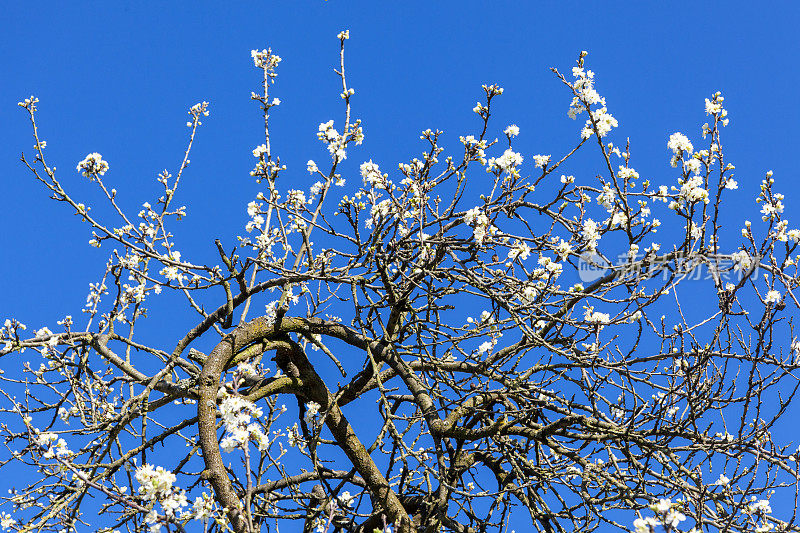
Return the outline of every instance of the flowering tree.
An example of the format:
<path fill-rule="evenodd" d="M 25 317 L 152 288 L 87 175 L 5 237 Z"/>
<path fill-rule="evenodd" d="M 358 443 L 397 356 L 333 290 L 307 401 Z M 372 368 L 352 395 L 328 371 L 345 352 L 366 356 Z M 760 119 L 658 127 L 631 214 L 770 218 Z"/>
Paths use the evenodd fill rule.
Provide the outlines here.
<path fill-rule="evenodd" d="M 282 187 L 288 169 L 271 151 L 269 116 L 280 101 L 269 94 L 281 59 L 269 50 L 251 52 L 263 76 L 262 91 L 251 95 L 263 112 L 265 141 L 252 151 L 257 161 L 251 174 L 265 189 L 246 206 L 250 220 L 238 241 L 216 241 L 220 264 L 199 264 L 182 255 L 170 229 L 187 211 L 173 203 L 208 102 L 190 108 L 189 141 L 181 167 L 157 176 L 164 194 L 135 214 L 123 211 L 105 180 L 110 165 L 96 152 L 79 162 L 76 170 L 102 190 L 113 218 L 98 218 L 59 179 L 38 136 L 36 97 L 20 102 L 33 127 L 35 153 L 21 158 L 34 177 L 92 229 L 90 244 L 111 253 L 80 315 L 34 331 L 10 317 L 0 331 L 0 352 L 7 368 L 25 349 L 40 353 L 42 364 L 25 364 L 26 378 L 4 375 L 6 463 L 36 469 L 35 481 L 10 493 L 0 526 L 18 531 L 79 530 L 82 523 L 117 530 L 277 531 L 280 526 L 307 531 L 500 531 L 514 517 L 541 532 L 631 529 L 638 531 L 799 531 L 794 512 L 773 513 L 769 501 L 776 490 L 796 507 L 799 453 L 773 437 L 797 392 L 800 344 L 793 337 L 799 230 L 790 229 L 770 172 L 760 185 L 761 221 L 732 231 L 723 200 L 738 187 L 723 153 L 720 131 L 729 123 L 720 92 L 704 102 L 709 119 L 694 142 L 679 132 L 668 137 L 675 185 L 653 185 L 633 168 L 631 152 L 608 141 L 616 124 L 581 56 L 569 77 L 553 71 L 571 97 L 570 118 L 587 117 L 574 145 L 557 155 L 524 156 L 513 149 L 520 128 L 508 125 L 495 140 L 490 109 L 503 88 L 484 85 L 475 134 L 462 136 L 458 152 L 446 156 L 439 131 L 422 131 L 423 154 L 387 174 L 372 159 L 360 165 L 361 183 L 354 186 L 345 160 L 364 137 L 361 123 L 350 115 L 354 94 L 343 69 L 347 31 L 338 34 L 344 121 L 321 123 L 317 136 L 329 152 L 325 166 L 308 160 L 307 170 L 318 180 L 308 191 Z M 168 345 L 146 343 L 147 307 L 181 302 L 197 322 Z M 578 179 L 565 170 L 578 150 L 597 153 L 597 177 Z"/>

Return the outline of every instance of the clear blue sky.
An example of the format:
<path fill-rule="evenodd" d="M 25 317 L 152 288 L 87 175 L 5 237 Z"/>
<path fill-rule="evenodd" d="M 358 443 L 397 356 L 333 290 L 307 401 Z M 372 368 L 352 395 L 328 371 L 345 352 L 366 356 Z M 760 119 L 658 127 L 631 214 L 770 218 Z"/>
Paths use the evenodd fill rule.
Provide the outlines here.
<path fill-rule="evenodd" d="M 366 142 L 349 155 L 354 177 L 358 163 L 371 158 L 388 170 L 422 150 L 418 132 L 428 127 L 442 129 L 452 138 L 473 132 L 477 121 L 471 109 L 481 95 L 481 83 L 498 83 L 506 89 L 495 110 L 496 127 L 516 122 L 522 130 L 516 146 L 525 155 L 561 152 L 575 140 L 581 124 L 565 117 L 570 97 L 548 69 L 552 65 L 568 73 L 580 49 L 590 51 L 586 64 L 597 73 L 597 87 L 620 122 L 612 141 L 631 139 L 635 169 L 660 183 L 675 180 L 668 165 L 667 137 L 678 130 L 697 140 L 704 119 L 703 98 L 722 89 L 732 120 L 724 135 L 729 159 L 737 166 L 738 197 L 750 211 L 759 180 L 772 168 L 790 211 L 798 191 L 794 155 L 800 142 L 800 110 L 794 93 L 800 81 L 796 58 L 800 8 L 795 3 L 607 2 L 388 2 L 300 0 L 289 2 L 113 2 L 6 4 L 0 17 L 0 159 L 4 208 L 0 213 L 0 249 L 7 260 L 0 262 L 0 312 L 37 325 L 51 322 L 80 305 L 107 252 L 88 247 L 89 232 L 64 207 L 51 202 L 18 161 L 21 150 L 30 151 L 33 143 L 26 117 L 15 103 L 32 93 L 40 98 L 40 133 L 66 187 L 93 195 L 74 167 L 89 152 L 99 151 L 111 165 L 108 181 L 132 210 L 156 195 L 156 173 L 177 168 L 185 142 L 185 110 L 196 101 L 209 100 L 212 113 L 200 133 L 187 178 L 176 201 L 190 205 L 183 227 L 198 252 L 212 260 L 213 237 L 238 235 L 247 219 L 244 206 L 261 189 L 247 176 L 253 162 L 250 150 L 261 142 L 258 113 L 248 94 L 260 81 L 248 51 L 269 46 L 283 58 L 275 93 L 283 102 L 274 115 L 274 150 L 290 167 L 288 188 L 310 185 L 304 161 L 324 158 L 324 149 L 314 136 L 319 123 L 332 118 L 341 121 L 340 87 L 332 69 L 338 59 L 336 33 L 345 27 L 352 31 L 347 53 L 349 82 L 356 90 L 353 115 L 364 120 Z"/>
<path fill-rule="evenodd" d="M 90 202 L 96 195 L 74 167 L 89 152 L 100 152 L 111 166 L 106 183 L 118 189 L 122 204 L 132 210 L 158 195 L 155 178 L 162 169 L 177 170 L 186 139 L 186 108 L 202 99 L 211 102 L 211 114 L 201 129 L 190 166 L 176 201 L 190 208 L 178 234 L 184 256 L 194 262 L 215 261 L 213 239 L 219 236 L 231 246 L 247 220 L 245 206 L 261 188 L 248 175 L 254 160 L 250 151 L 261 142 L 258 107 L 248 99 L 260 79 L 248 52 L 269 46 L 283 58 L 273 94 L 283 100 L 273 116 L 273 150 L 290 168 L 280 188 L 307 188 L 312 182 L 304 168 L 307 159 L 326 160 L 325 148 L 315 138 L 318 123 L 334 118 L 341 123 L 340 85 L 332 70 L 338 60 L 337 32 L 350 29 L 346 55 L 349 84 L 355 88 L 354 117 L 363 119 L 366 137 L 363 147 L 349 151 L 345 177 L 356 181 L 358 163 L 372 158 L 388 171 L 422 150 L 418 133 L 428 127 L 445 131 L 454 149 L 456 136 L 473 133 L 478 124 L 471 110 L 482 94 L 482 83 L 497 83 L 506 89 L 495 109 L 495 127 L 517 123 L 522 132 L 515 146 L 530 163 L 533 153 L 560 154 L 577 138 L 582 122 L 566 118 L 570 96 L 548 69 L 552 66 L 568 73 L 579 51 L 588 50 L 587 66 L 596 72 L 596 87 L 621 125 L 610 139 L 621 145 L 630 137 L 636 171 L 660 184 L 675 182 L 666 145 L 669 134 L 679 130 L 695 141 L 705 120 L 703 99 L 721 89 L 732 120 L 723 137 L 728 160 L 735 164 L 741 218 L 757 219 L 756 192 L 766 170 L 774 169 L 778 192 L 784 192 L 790 221 L 800 201 L 796 159 L 800 143 L 797 60 L 800 7 L 794 2 L 600 2 L 295 0 L 283 2 L 21 2 L 3 4 L 0 22 L 0 211 L 0 320 L 11 315 L 32 327 L 51 326 L 66 314 L 77 315 L 84 302 L 89 282 L 97 281 L 108 252 L 88 247 L 90 233 L 66 208 L 51 201 L 18 160 L 21 150 L 31 153 L 33 143 L 26 115 L 15 103 L 34 93 L 39 99 L 39 134 L 47 143 L 46 154 L 65 187 Z"/>

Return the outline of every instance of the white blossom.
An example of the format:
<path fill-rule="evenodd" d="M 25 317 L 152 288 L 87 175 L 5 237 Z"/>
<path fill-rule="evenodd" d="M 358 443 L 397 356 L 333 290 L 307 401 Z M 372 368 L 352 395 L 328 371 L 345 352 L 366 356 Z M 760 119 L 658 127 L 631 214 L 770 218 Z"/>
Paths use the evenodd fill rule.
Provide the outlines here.
<path fill-rule="evenodd" d="M 707 115 L 712 115 L 718 113 L 723 109 L 721 103 L 713 102 L 707 98 L 705 100 L 705 111 Z"/>
<path fill-rule="evenodd" d="M 668 143 L 668 148 L 672 150 L 675 155 L 679 155 L 682 151 L 690 153 L 693 151 L 693 145 L 686 136 L 679 132 L 670 135 Z"/>
<path fill-rule="evenodd" d="M 281 61 L 281 57 L 271 53 L 271 50 L 265 49 L 260 51 L 256 50 L 251 50 L 251 56 L 256 67 L 261 68 L 274 69 Z"/>
<path fill-rule="evenodd" d="M 15 519 L 10 515 L 5 512 L 1 512 L 0 515 L 0 526 L 4 530 L 10 529 L 17 523 Z"/>
<path fill-rule="evenodd" d="M 734 262 L 734 268 L 736 271 L 745 272 L 751 269 L 753 261 L 749 254 L 745 250 L 741 250 L 731 254 L 731 258 Z"/>
<path fill-rule="evenodd" d="M 107 162 L 103 160 L 101 154 L 95 152 L 89 154 L 81 161 L 77 165 L 76 169 L 82 172 L 83 175 L 93 180 L 95 176 L 102 176 L 110 168 Z"/>
<path fill-rule="evenodd" d="M 307 424 L 311 424 L 315 416 L 318 414 L 321 407 L 319 403 L 312 401 L 307 403 L 306 404 L 306 411 L 304 417 L 304 419 Z"/>
<path fill-rule="evenodd" d="M 585 308 L 584 320 L 591 324 L 597 324 L 602 325 L 610 323 L 610 315 L 606 313 L 596 312 L 590 305 Z"/>
<path fill-rule="evenodd" d="M 374 163 L 370 159 L 370 161 L 362 163 L 360 167 L 360 172 L 365 185 L 374 187 L 380 189 L 385 189 L 385 178 L 381 173 L 378 165 Z"/>
<path fill-rule="evenodd" d="M 601 137 L 605 137 L 614 127 L 618 127 L 618 122 L 604 107 L 593 111 L 592 110 L 591 114 L 596 126 L 597 134 Z M 586 124 L 581 134 L 582 138 L 587 139 L 591 136 L 593 131 L 591 121 L 587 120 Z"/>
<path fill-rule="evenodd" d="M 569 242 L 567 242 L 561 239 L 559 244 L 556 246 L 555 250 L 563 261 L 572 253 L 572 247 Z"/>
<path fill-rule="evenodd" d="M 635 169 L 626 167 L 620 165 L 617 174 L 620 179 L 627 180 L 632 180 L 639 179 L 639 174 Z"/>
<path fill-rule="evenodd" d="M 516 240 L 513 246 L 509 249 L 508 254 L 508 259 L 511 260 L 518 258 L 522 260 L 526 260 L 530 256 L 531 249 L 526 243 L 522 241 Z"/>
<path fill-rule="evenodd" d="M 756 500 L 754 495 L 753 497 L 753 501 L 749 502 L 747 510 L 751 513 L 762 513 L 768 515 L 772 513 L 770 502 L 766 499 Z"/>
<path fill-rule="evenodd" d="M 365 221 L 365 226 L 368 228 L 372 228 L 374 224 L 376 224 L 383 218 L 387 217 L 392 211 L 393 205 L 391 199 L 387 198 L 379 202 L 371 207 L 370 215 L 370 219 Z"/>
<path fill-rule="evenodd" d="M 600 236 L 598 225 L 595 221 L 588 219 L 583 222 L 581 234 L 583 239 L 587 244 L 589 249 L 594 250 L 597 246 Z"/>
<path fill-rule="evenodd" d="M 262 144 L 258 146 L 252 151 L 253 156 L 257 158 L 259 158 L 264 154 L 266 153 L 267 149 L 265 144 Z"/>
<path fill-rule="evenodd" d="M 776 290 L 771 290 L 766 293 L 764 300 L 767 305 L 776 304 L 780 302 L 781 298 L 781 293 Z"/>
<path fill-rule="evenodd" d="M 493 348 L 494 344 L 492 341 L 485 341 L 479 346 L 477 350 L 479 354 L 483 354 L 488 352 Z"/>
<path fill-rule="evenodd" d="M 721 486 L 726 486 L 729 484 L 731 480 L 726 476 L 724 474 L 720 474 L 720 475 L 718 479 L 714 484 L 714 485 Z"/>
<path fill-rule="evenodd" d="M 510 172 L 523 163 L 523 157 L 519 154 L 508 148 L 500 158 L 491 158 L 488 162 L 488 167 L 498 169 L 502 171 Z"/>
<path fill-rule="evenodd" d="M 146 464 L 137 468 L 135 475 L 136 480 L 140 483 L 139 491 L 146 500 L 152 500 L 166 495 L 171 491 L 173 483 L 178 479 L 171 471 L 165 469 L 161 466 L 154 466 L 150 464 Z"/>
<path fill-rule="evenodd" d="M 698 201 L 702 201 L 707 204 L 709 203 L 709 198 L 708 191 L 703 186 L 703 179 L 701 176 L 695 175 L 685 181 L 682 185 L 678 196 L 688 204 L 692 204 Z"/>
<path fill-rule="evenodd" d="M 551 156 L 549 155 L 534 155 L 533 157 L 535 165 L 535 167 L 539 168 L 543 168 L 547 165 L 551 158 Z"/>
<path fill-rule="evenodd" d="M 196 497 L 193 504 L 192 515 L 194 519 L 201 520 L 205 520 L 212 517 L 214 509 L 214 500 L 209 494 L 204 492 L 201 496 Z"/>
<path fill-rule="evenodd" d="M 346 508 L 351 506 L 354 499 L 351 495 L 349 491 L 344 491 L 339 495 L 338 499 L 341 506 Z"/>

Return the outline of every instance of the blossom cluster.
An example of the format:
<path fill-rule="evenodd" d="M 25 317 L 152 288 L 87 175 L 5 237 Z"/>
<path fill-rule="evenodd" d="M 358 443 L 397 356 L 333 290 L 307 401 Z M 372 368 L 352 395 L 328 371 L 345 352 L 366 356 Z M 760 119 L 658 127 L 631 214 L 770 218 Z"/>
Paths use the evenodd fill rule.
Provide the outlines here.
<path fill-rule="evenodd" d="M 584 320 L 589 323 L 602 326 L 610 323 L 610 315 L 607 313 L 602 313 L 594 310 L 593 306 L 586 306 L 584 316 Z"/>
<path fill-rule="evenodd" d="M 230 452 L 236 448 L 244 446 L 252 439 L 260 451 L 266 450 L 269 444 L 269 438 L 256 423 L 251 422 L 252 418 L 259 418 L 263 413 L 260 407 L 239 396 L 227 395 L 221 401 L 219 409 L 221 417 L 226 433 L 220 443 L 220 447 L 226 452 Z"/>
<path fill-rule="evenodd" d="M 523 161 L 521 154 L 515 152 L 510 148 L 505 151 L 501 157 L 489 159 L 487 168 L 487 172 L 494 170 L 503 171 L 516 176 L 520 176 L 517 167 L 521 165 Z"/>
<path fill-rule="evenodd" d="M 346 148 L 349 141 L 353 140 L 357 146 L 362 143 L 365 136 L 358 120 L 354 125 L 346 124 L 345 134 L 341 134 L 333 127 L 334 121 L 330 120 L 319 125 L 317 136 L 326 146 L 335 164 L 347 159 Z"/>
<path fill-rule="evenodd" d="M 171 264 L 167 264 L 158 272 L 169 281 L 176 281 L 180 284 L 183 284 L 187 277 L 178 265 Z M 174 250 L 168 253 L 166 257 L 173 262 L 180 262 L 181 258 L 181 252 Z"/>
<path fill-rule="evenodd" d="M 255 50 L 251 50 L 251 56 L 256 67 L 268 70 L 272 70 L 276 68 L 278 64 L 282 61 L 281 57 L 275 54 L 272 54 L 271 49 Z"/>
<path fill-rule="evenodd" d="M 52 432 L 44 432 L 37 435 L 35 439 L 36 443 L 44 450 L 43 457 L 46 459 L 51 459 L 59 457 L 69 457 L 73 452 L 68 448 L 64 439 L 58 437 L 58 435 Z"/>
<path fill-rule="evenodd" d="M 588 250 L 593 250 L 597 248 L 597 244 L 601 237 L 598 224 L 593 219 L 587 219 L 582 223 L 581 237 L 586 242 Z"/>
<path fill-rule="evenodd" d="M 174 473 L 159 466 L 154 466 L 150 464 L 146 464 L 136 469 L 135 478 L 140 485 L 139 492 L 145 501 L 159 502 L 168 518 L 176 517 L 188 504 L 185 491 L 173 486 L 177 478 Z M 151 533 L 159 531 L 161 526 L 161 518 L 152 506 L 144 519 L 150 526 Z"/>
<path fill-rule="evenodd" d="M 575 95 L 571 103 L 568 114 L 570 118 L 574 119 L 585 110 L 589 110 L 590 118 L 586 122 L 581 132 L 581 137 L 586 140 L 596 132 L 599 137 L 605 137 L 613 128 L 618 126 L 618 122 L 607 110 L 605 98 L 600 96 L 594 87 L 594 72 L 590 70 L 585 70 L 582 65 L 582 60 L 586 54 L 585 52 L 581 54 L 581 65 L 572 68 L 572 73 L 575 80 L 572 84 Z M 599 105 L 599 108 L 591 109 L 592 105 Z"/>
<path fill-rule="evenodd" d="M 463 218 L 468 225 L 473 226 L 473 236 L 476 242 L 480 245 L 482 245 L 488 235 L 494 235 L 498 230 L 490 221 L 487 215 L 478 207 L 474 207 L 466 212 Z"/>
<path fill-rule="evenodd" d="M 365 186 L 372 187 L 379 189 L 386 189 L 390 186 L 390 182 L 388 180 L 388 174 L 382 174 L 377 164 L 374 163 L 370 160 L 361 164 L 360 168 L 360 172 Z"/>
<path fill-rule="evenodd" d="M 83 160 L 79 162 L 76 168 L 79 171 L 86 177 L 93 181 L 98 176 L 102 176 L 110 168 L 107 162 L 103 160 L 101 154 L 95 152 L 87 155 Z"/>

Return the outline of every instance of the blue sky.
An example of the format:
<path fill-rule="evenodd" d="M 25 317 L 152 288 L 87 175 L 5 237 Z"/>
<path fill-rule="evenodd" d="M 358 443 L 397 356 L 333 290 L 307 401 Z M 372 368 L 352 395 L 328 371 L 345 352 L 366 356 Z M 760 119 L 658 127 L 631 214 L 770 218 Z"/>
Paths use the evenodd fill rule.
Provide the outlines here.
<path fill-rule="evenodd" d="M 515 146 L 525 154 L 561 152 L 575 140 L 580 124 L 565 117 L 570 96 L 548 70 L 552 65 L 568 73 L 580 49 L 590 51 L 586 64 L 597 73 L 597 87 L 620 122 L 614 141 L 632 140 L 633 167 L 661 183 L 671 179 L 666 142 L 670 133 L 680 130 L 696 140 L 704 120 L 703 98 L 722 89 L 732 120 L 724 135 L 729 158 L 737 167 L 740 201 L 749 207 L 765 170 L 772 169 L 791 210 L 797 191 L 793 154 L 799 139 L 800 108 L 792 97 L 800 79 L 795 60 L 799 7 L 789 2 L 773 2 L 768 9 L 745 2 L 668 4 L 608 2 L 568 6 L 558 2 L 380 2 L 303 0 L 292 2 L 235 2 L 222 6 L 209 2 L 70 3 L 37 2 L 35 9 L 18 4 L 4 7 L 0 88 L 0 161 L 5 208 L 0 213 L 0 246 L 8 260 L 0 264 L 1 311 L 32 323 L 52 321 L 78 306 L 106 253 L 86 246 L 90 234 L 64 207 L 50 202 L 17 160 L 33 144 L 26 118 L 15 102 L 33 93 L 40 98 L 40 133 L 65 185 L 94 194 L 79 178 L 74 166 L 89 152 L 99 151 L 111 165 L 110 181 L 132 210 L 156 194 L 155 175 L 162 169 L 176 170 L 185 144 L 185 110 L 196 101 L 209 100 L 212 113 L 200 133 L 179 201 L 190 205 L 183 227 L 197 251 L 211 258 L 213 238 L 237 235 L 247 218 L 243 207 L 260 189 L 249 177 L 252 148 L 260 142 L 258 113 L 248 94 L 260 82 L 248 51 L 269 46 L 283 58 L 274 94 L 283 100 L 273 117 L 274 150 L 290 167 L 291 187 L 310 185 L 304 162 L 325 157 L 315 135 L 318 123 L 341 116 L 338 81 L 332 70 L 337 60 L 336 32 L 349 27 L 347 62 L 349 82 L 356 90 L 353 115 L 364 120 L 366 142 L 350 156 L 353 164 L 372 158 L 386 169 L 421 152 L 419 130 L 441 128 L 452 140 L 478 127 L 471 109 L 481 96 L 483 83 L 498 83 L 506 89 L 495 109 L 495 127 L 517 123 L 522 132 Z"/>
<path fill-rule="evenodd" d="M 704 117 L 704 98 L 721 89 L 732 123 L 723 131 L 727 159 L 737 166 L 734 220 L 756 219 L 758 210 L 753 200 L 764 173 L 772 168 L 791 220 L 800 195 L 795 158 L 800 140 L 800 109 L 794 92 L 800 81 L 796 58 L 800 8 L 795 2 L 706 2 L 535 2 L 298 0 L 289 2 L 35 2 L 4 5 L 0 20 L 0 179 L 4 207 L 0 212 L 0 316 L 12 316 L 33 327 L 49 326 L 83 306 L 88 286 L 100 275 L 108 252 L 88 247 L 90 232 L 63 206 L 51 201 L 18 160 L 21 150 L 31 154 L 33 142 L 25 113 L 15 103 L 34 93 L 39 99 L 39 127 L 48 158 L 65 187 L 90 203 L 97 196 L 74 167 L 88 152 L 100 152 L 111 166 L 106 182 L 118 189 L 122 204 L 132 210 L 158 196 L 156 174 L 165 168 L 174 172 L 180 163 L 186 139 L 186 108 L 202 99 L 210 102 L 211 115 L 202 126 L 177 202 L 190 208 L 177 236 L 184 255 L 196 262 L 216 262 L 213 240 L 219 236 L 231 246 L 247 220 L 245 206 L 261 188 L 248 175 L 254 161 L 250 151 L 261 142 L 260 114 L 248 95 L 258 88 L 260 72 L 253 67 L 250 49 L 269 47 L 283 58 L 273 94 L 282 100 L 273 117 L 273 151 L 290 167 L 280 188 L 307 188 L 312 181 L 305 169 L 307 159 L 325 160 L 327 153 L 315 137 L 318 123 L 342 116 L 339 81 L 332 71 L 338 60 L 337 32 L 349 28 L 346 56 L 349 85 L 355 88 L 353 116 L 364 120 L 365 144 L 349 152 L 346 178 L 356 181 L 358 164 L 370 158 L 387 170 L 423 151 L 418 132 L 428 128 L 445 130 L 445 147 L 456 148 L 457 136 L 474 133 L 479 124 L 471 109 L 482 96 L 481 83 L 497 83 L 506 89 L 493 111 L 497 133 L 513 122 L 522 130 L 515 148 L 524 155 L 561 153 L 575 142 L 583 122 L 566 118 L 571 96 L 549 70 L 553 66 L 568 74 L 580 50 L 588 50 L 587 66 L 596 72 L 596 87 L 621 125 L 610 139 L 621 145 L 630 137 L 634 168 L 660 185 L 675 182 L 666 145 L 670 133 L 680 131 L 697 140 Z M 601 170 L 583 169 L 590 176 Z"/>

